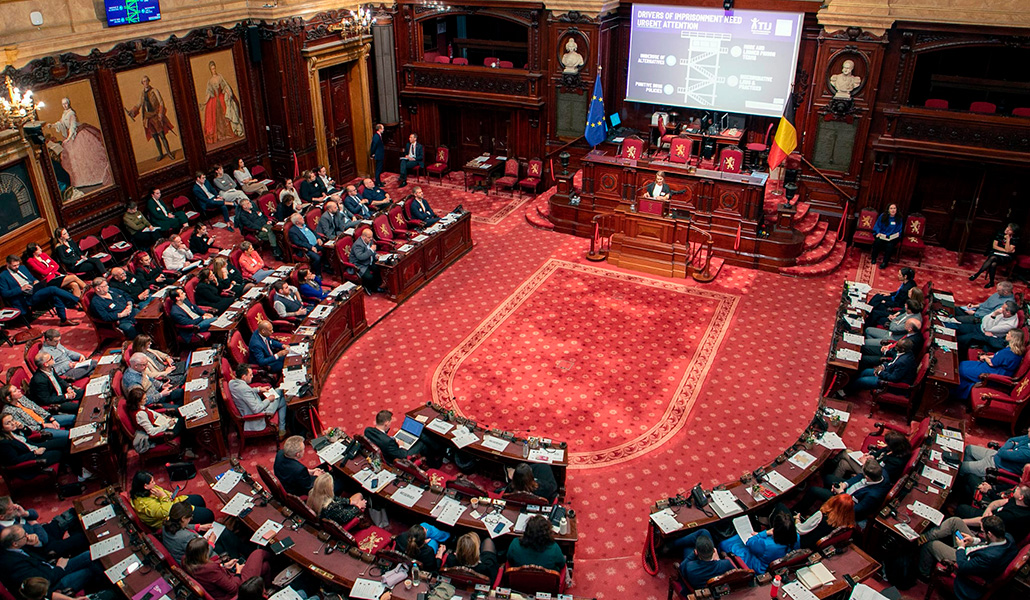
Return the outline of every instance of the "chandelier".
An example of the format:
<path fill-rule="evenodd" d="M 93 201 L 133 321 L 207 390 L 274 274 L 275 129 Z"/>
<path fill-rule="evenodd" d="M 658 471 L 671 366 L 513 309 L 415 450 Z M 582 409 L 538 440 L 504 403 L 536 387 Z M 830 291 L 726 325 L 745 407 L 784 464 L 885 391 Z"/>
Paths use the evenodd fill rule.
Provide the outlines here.
<path fill-rule="evenodd" d="M 23 92 L 20 88 L 15 88 L 9 75 L 6 79 L 6 96 L 0 96 L 0 128 L 5 129 L 18 127 L 30 121 L 37 119 L 37 109 L 45 107 L 43 102 L 36 103 L 33 99 L 33 93 L 30 89 Z"/>

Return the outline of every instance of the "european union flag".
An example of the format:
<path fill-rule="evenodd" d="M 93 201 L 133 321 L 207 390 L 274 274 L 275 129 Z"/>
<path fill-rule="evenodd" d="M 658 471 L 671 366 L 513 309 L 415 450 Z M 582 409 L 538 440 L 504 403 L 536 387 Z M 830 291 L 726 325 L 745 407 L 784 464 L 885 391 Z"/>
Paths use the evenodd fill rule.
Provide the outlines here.
<path fill-rule="evenodd" d="M 600 73 L 598 73 L 595 84 L 588 113 L 584 136 L 586 141 L 592 146 L 596 146 L 606 139 L 607 133 L 604 118 L 605 111 L 604 107 Z"/>

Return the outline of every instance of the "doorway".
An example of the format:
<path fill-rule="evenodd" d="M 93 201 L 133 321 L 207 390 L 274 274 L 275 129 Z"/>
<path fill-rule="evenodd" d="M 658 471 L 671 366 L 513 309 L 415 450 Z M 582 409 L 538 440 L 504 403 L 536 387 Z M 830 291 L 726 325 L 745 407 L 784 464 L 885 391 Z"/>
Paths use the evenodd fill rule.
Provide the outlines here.
<path fill-rule="evenodd" d="M 439 104 L 441 142 L 452 150 L 452 164 L 463 165 L 471 159 L 486 153 L 496 156 L 508 156 L 510 135 L 513 119 L 511 110 L 493 109 L 479 106 Z"/>
<path fill-rule="evenodd" d="M 352 71 L 353 63 L 332 66 L 320 70 L 319 74 L 323 116 L 328 163 L 327 167 L 331 175 L 341 184 L 354 178 L 357 174 L 354 137 L 350 95 Z"/>

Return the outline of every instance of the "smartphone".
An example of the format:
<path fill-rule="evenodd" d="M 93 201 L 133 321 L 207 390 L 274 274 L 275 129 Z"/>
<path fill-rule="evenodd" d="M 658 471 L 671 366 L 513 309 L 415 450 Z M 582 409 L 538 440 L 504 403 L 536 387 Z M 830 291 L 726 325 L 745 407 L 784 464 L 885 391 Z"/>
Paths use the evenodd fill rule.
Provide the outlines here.
<path fill-rule="evenodd" d="M 499 533 L 503 530 L 504 526 L 504 523 L 500 522 L 493 528 L 494 533 Z"/>
<path fill-rule="evenodd" d="M 373 489 L 377 488 L 379 484 L 379 480 L 378 478 L 374 478 L 371 482 L 371 486 Z"/>

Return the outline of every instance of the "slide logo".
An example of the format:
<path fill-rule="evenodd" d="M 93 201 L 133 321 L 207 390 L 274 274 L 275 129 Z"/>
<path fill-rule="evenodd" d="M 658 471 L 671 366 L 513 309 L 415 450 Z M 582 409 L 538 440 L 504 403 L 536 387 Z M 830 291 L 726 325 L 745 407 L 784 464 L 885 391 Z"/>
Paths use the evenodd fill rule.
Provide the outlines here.
<path fill-rule="evenodd" d="M 763 21 L 758 18 L 752 18 L 750 22 L 750 30 L 753 35 L 770 35 L 772 32 L 772 22 Z"/>

